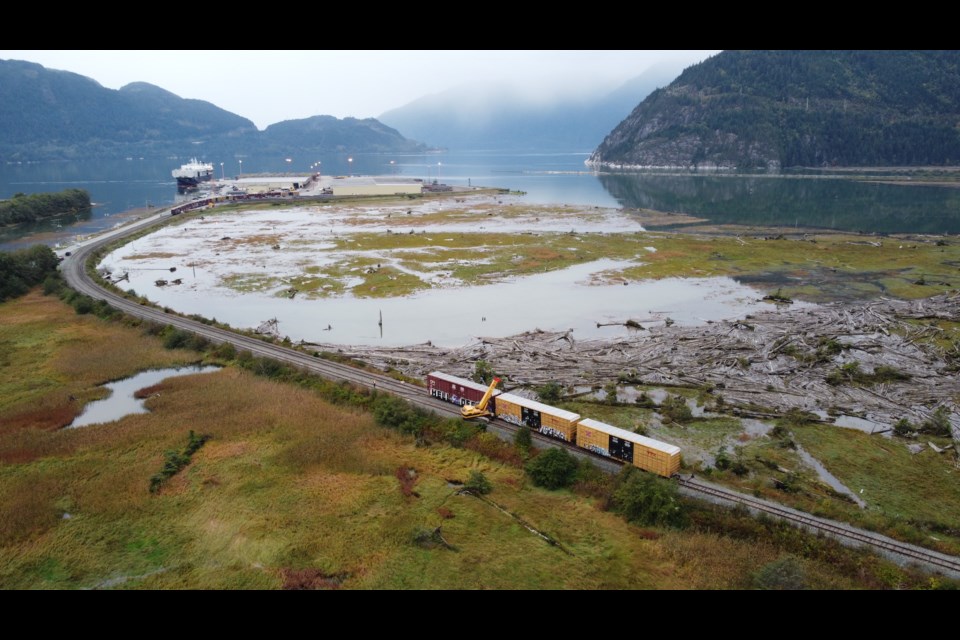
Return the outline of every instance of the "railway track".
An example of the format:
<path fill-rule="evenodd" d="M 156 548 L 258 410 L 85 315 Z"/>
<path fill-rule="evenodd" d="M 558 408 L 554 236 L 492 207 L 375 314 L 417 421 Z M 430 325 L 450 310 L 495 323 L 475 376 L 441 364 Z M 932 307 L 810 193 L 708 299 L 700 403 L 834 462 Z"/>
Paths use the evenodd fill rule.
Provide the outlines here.
<path fill-rule="evenodd" d="M 746 507 L 751 510 L 773 516 L 814 531 L 828 534 L 846 544 L 856 546 L 867 546 L 896 556 L 901 559 L 916 562 L 955 578 L 960 578 L 960 558 L 936 552 L 847 525 L 819 518 L 743 494 L 700 482 L 693 478 L 677 478 L 680 486 L 692 491 Z"/>
<path fill-rule="evenodd" d="M 132 316 L 169 325 L 199 335 L 216 344 L 229 343 L 256 356 L 272 358 L 334 381 L 343 381 L 399 396 L 417 406 L 444 417 L 460 418 L 459 407 L 428 395 L 425 389 L 384 375 L 360 370 L 351 366 L 315 357 L 299 351 L 212 326 L 131 301 L 98 285 L 86 275 L 85 264 L 91 254 L 106 244 L 166 221 L 170 216 L 161 211 L 157 216 L 138 222 L 81 246 L 60 265 L 65 278 L 72 288 L 95 299 L 103 300 L 115 308 Z M 902 559 L 919 563 L 953 577 L 960 578 L 960 559 L 924 549 L 856 528 L 807 515 L 742 494 L 702 483 L 692 479 L 678 478 L 679 485 L 687 490 L 746 507 L 834 537 L 849 545 L 865 545 Z M 535 444 L 538 448 L 563 447 L 578 458 L 590 460 L 604 471 L 615 474 L 624 463 L 532 431 Z M 487 429 L 510 440 L 520 427 L 496 418 L 487 424 Z"/>

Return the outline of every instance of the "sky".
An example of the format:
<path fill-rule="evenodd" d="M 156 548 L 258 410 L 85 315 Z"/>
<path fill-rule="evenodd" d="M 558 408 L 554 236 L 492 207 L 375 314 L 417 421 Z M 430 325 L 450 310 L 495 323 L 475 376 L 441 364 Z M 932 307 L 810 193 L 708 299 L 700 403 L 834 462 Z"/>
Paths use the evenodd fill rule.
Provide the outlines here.
<path fill-rule="evenodd" d="M 662 60 L 680 60 L 692 65 L 719 51 L 659 50 L 529 50 L 379 51 L 360 50 L 338 51 L 145 51 L 70 51 L 0 50 L 0 59 L 34 61 L 48 68 L 69 71 L 90 77 L 106 88 L 117 89 L 131 82 L 141 81 L 151 83 L 185 98 L 202 99 L 253 121 L 260 129 L 280 121 L 320 115 L 363 118 L 375 117 L 419 98 L 462 85 L 498 82 L 518 85 L 529 91 L 559 94 L 611 90 Z"/>

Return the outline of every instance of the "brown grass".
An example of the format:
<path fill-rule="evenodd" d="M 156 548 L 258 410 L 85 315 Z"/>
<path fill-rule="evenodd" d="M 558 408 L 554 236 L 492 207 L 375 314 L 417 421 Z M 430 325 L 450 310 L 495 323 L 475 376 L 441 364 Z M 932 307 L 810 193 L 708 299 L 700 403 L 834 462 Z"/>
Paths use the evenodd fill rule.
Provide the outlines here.
<path fill-rule="evenodd" d="M 48 431 L 62 428 L 70 424 L 82 411 L 81 403 L 68 401 L 52 406 L 44 406 L 53 400 L 49 397 L 41 400 L 40 406 L 7 416 L 0 417 L 0 433 L 4 433 L 17 430 L 28 429 L 35 429 Z"/>
<path fill-rule="evenodd" d="M 135 399 L 145 399 L 157 395 L 168 388 L 165 381 L 136 390 L 133 395 Z"/>
<path fill-rule="evenodd" d="M 524 461 L 519 451 L 513 446 L 505 442 L 494 435 L 489 433 L 484 432 L 476 435 L 469 439 L 465 444 L 465 448 L 478 453 L 488 458 L 516 467 L 522 466 Z"/>
<path fill-rule="evenodd" d="M 413 490 L 418 478 L 416 470 L 411 467 L 401 466 L 396 469 L 395 476 L 399 483 L 401 494 L 405 497 L 420 497 L 418 493 Z"/>
<path fill-rule="evenodd" d="M 450 509 L 441 506 L 437 508 L 437 513 L 444 519 L 451 519 L 455 517 L 455 515 Z"/>
<path fill-rule="evenodd" d="M 305 590 L 328 589 L 339 589 L 343 582 L 348 576 L 344 574 L 329 575 L 318 569 L 303 569 L 297 570 L 285 568 L 280 571 L 284 590 Z"/>
<path fill-rule="evenodd" d="M 441 445 L 416 446 L 411 438 L 376 426 L 368 413 L 330 405 L 301 388 L 268 381 L 228 367 L 216 373 L 170 379 L 163 384 L 163 394 L 146 399 L 150 412 L 86 428 L 49 431 L 23 425 L 0 433 L 0 583 L 1 589 L 97 587 L 119 576 L 128 578 L 124 588 L 312 589 L 319 588 L 460 589 L 469 588 L 588 589 L 752 587 L 752 573 L 784 553 L 778 541 L 632 527 L 615 514 L 599 510 L 595 499 L 531 487 L 517 467 L 523 460 L 514 447 L 490 434 L 478 434 L 464 450 Z M 557 540 L 575 555 L 566 556 L 517 523 L 514 518 L 473 497 L 457 494 L 446 479 L 466 480 L 471 470 L 481 471 L 493 484 L 496 503 Z M 164 451 L 180 449 L 189 430 L 214 436 L 162 493 L 150 495 L 149 479 L 164 464 Z M 898 572 L 874 583 L 831 577 L 831 561 L 802 560 L 812 585 L 827 588 L 900 585 Z M 71 321 L 100 328 L 102 335 L 87 344 L 89 363 L 113 347 L 113 332 L 127 329 L 93 319 L 67 316 Z M 61 343 L 37 338 L 29 360 L 19 345 L 13 357 L 39 370 L 56 360 Z M 56 393 L 92 394 L 101 374 L 79 368 L 80 381 L 57 382 Z M 432 531 L 442 524 L 443 537 L 459 550 L 421 549 L 411 542 L 416 531 Z M 55 392 L 48 389 L 20 398 L 13 411 L 0 408 L 2 421 L 24 413 Z M 1 341 L 43 336 L 41 321 L 35 333 L 0 323 Z M 49 327 L 61 322 L 57 305 L 50 305 Z M 0 321 L 14 316 L 7 305 L 0 305 Z M 76 335 L 66 322 L 61 327 L 69 335 Z"/>

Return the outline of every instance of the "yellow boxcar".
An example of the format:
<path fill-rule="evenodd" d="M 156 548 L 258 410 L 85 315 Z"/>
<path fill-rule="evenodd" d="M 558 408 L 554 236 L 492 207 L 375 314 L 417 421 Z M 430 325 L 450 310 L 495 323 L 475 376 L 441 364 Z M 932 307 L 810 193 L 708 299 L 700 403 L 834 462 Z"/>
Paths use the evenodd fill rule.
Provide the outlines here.
<path fill-rule="evenodd" d="M 624 430 L 614 426 L 587 418 L 579 421 L 576 431 L 576 443 L 579 447 L 590 450 L 605 456 L 622 460 L 642 469 L 666 477 L 670 477 L 679 471 L 681 451 L 679 447 Z"/>
<path fill-rule="evenodd" d="M 505 393 L 497 396 L 495 409 L 497 417 L 514 424 L 526 426 L 547 435 L 566 441 L 571 442 L 575 441 L 576 425 L 581 415 L 512 394 Z"/>

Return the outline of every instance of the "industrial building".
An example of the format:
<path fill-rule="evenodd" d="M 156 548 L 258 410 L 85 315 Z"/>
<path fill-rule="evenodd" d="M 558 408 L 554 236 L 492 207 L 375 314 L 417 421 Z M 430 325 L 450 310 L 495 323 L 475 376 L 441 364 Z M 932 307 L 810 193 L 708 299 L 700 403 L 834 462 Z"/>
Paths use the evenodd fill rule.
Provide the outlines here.
<path fill-rule="evenodd" d="M 329 185 L 334 196 L 357 196 L 421 194 L 423 190 L 423 184 L 421 180 L 392 177 L 376 177 L 364 176 L 362 177 L 334 177 Z"/>

